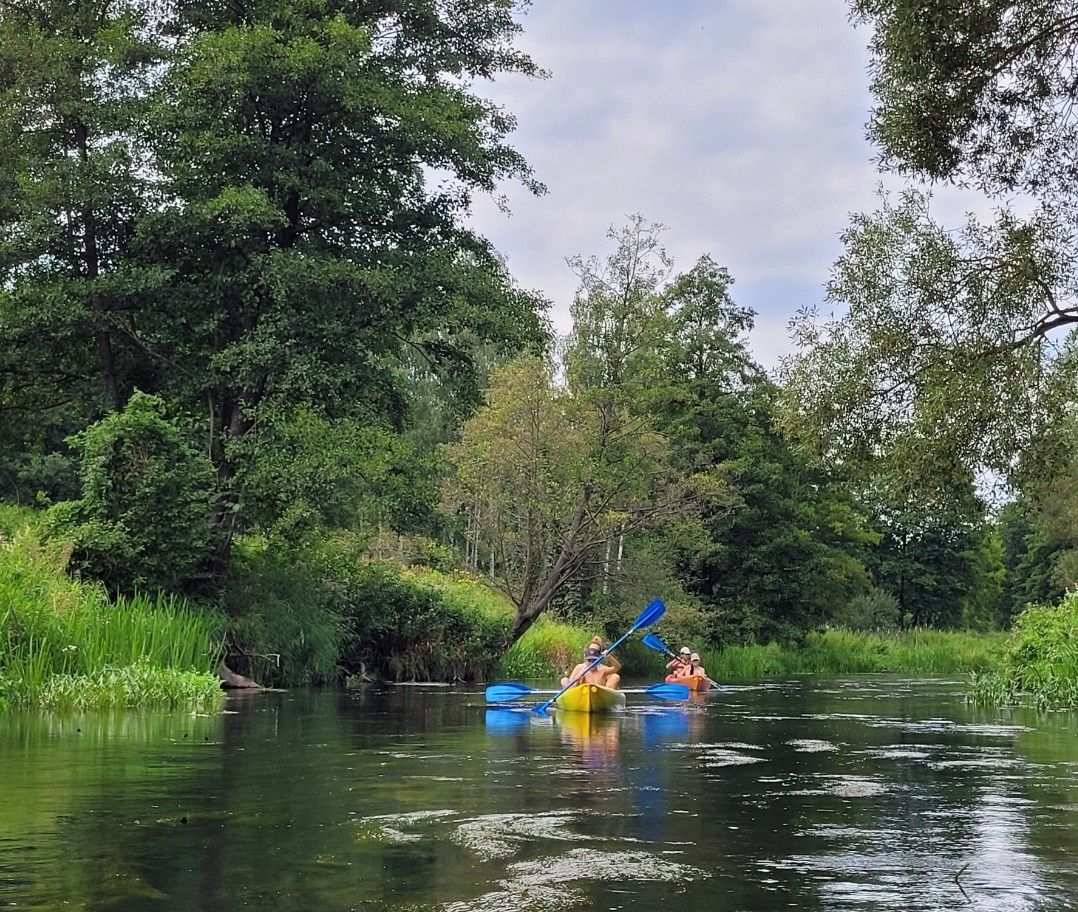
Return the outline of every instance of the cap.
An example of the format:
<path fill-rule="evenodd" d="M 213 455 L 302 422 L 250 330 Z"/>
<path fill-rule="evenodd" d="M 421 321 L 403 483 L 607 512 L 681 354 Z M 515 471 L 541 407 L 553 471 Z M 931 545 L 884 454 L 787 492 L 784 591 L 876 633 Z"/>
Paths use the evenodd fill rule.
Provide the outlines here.
<path fill-rule="evenodd" d="M 698 653 L 692 653 L 690 657 L 692 661 L 697 661 L 701 658 L 700 657 Z"/>
<path fill-rule="evenodd" d="M 585 655 L 592 658 L 600 656 L 602 654 L 602 650 L 594 644 L 588 644 L 584 651 Z"/>
<path fill-rule="evenodd" d="M 683 646 L 680 650 L 680 654 L 685 655 L 686 655 L 690 654 L 690 650 L 687 646 Z"/>

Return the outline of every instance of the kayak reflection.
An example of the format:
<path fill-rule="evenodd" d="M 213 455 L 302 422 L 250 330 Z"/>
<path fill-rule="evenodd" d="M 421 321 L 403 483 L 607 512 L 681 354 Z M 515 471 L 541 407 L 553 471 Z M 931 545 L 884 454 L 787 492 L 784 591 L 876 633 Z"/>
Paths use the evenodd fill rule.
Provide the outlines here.
<path fill-rule="evenodd" d="M 593 784 L 597 786 L 604 784 L 599 780 L 607 780 L 620 773 L 620 761 L 619 756 L 622 716 L 618 714 L 598 714 L 558 712 L 555 723 L 562 741 L 573 747 L 579 756 L 584 770 Z"/>

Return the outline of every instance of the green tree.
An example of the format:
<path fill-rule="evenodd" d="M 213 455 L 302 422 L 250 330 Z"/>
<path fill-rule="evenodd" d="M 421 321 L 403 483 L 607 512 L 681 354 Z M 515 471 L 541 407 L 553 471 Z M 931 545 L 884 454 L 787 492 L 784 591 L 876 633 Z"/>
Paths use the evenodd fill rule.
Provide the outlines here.
<path fill-rule="evenodd" d="M 215 479 L 212 463 L 188 443 L 160 398 L 135 391 L 122 411 L 112 413 L 70 440 L 80 459 L 83 492 L 80 500 L 57 503 L 49 510 L 49 521 L 56 534 L 73 540 L 72 568 L 103 581 L 115 592 L 164 590 L 189 593 L 207 579 L 214 542 L 212 513 Z"/>
<path fill-rule="evenodd" d="M 872 89 L 877 98 L 869 133 L 881 149 L 885 166 L 916 176 L 967 181 L 994 195 L 1018 190 L 1042 197 L 1062 196 L 1073 200 L 1078 169 L 1078 121 L 1072 112 L 1078 93 L 1074 72 L 1078 42 L 1078 16 L 1069 0 L 979 0 L 965 4 L 946 0 L 851 0 L 854 21 L 872 27 Z"/>
<path fill-rule="evenodd" d="M 134 141 L 135 126 L 146 117 L 146 89 L 162 53 L 146 4 L 124 0 L 37 0 L 0 5 L 0 407 L 4 412 L 12 475 L 62 490 L 68 484 L 50 458 L 68 434 L 123 404 L 132 387 L 127 377 L 132 362 L 126 344 L 126 315 L 142 281 L 130 258 L 135 226 L 147 208 L 152 174 L 144 148 Z"/>
<path fill-rule="evenodd" d="M 448 448 L 453 473 L 446 486 L 445 503 L 449 511 L 465 513 L 473 567 L 491 555 L 495 580 L 518 608 L 507 646 L 520 637 L 573 579 L 594 573 L 607 542 L 622 534 L 629 534 L 683 508 L 683 498 L 666 463 L 664 443 L 641 422 L 633 426 L 619 413 L 610 423 L 592 401 L 554 386 L 551 365 L 536 356 L 528 356 L 494 371 L 485 406 L 463 425 L 460 442 Z"/>
<path fill-rule="evenodd" d="M 956 2 L 948 0 L 852 0 L 853 18 L 872 27 L 872 86 L 877 99 L 869 130 L 881 149 L 882 166 L 916 178 L 974 186 L 1000 201 L 996 222 L 986 226 L 971 218 L 959 232 L 949 232 L 931 218 L 926 197 L 912 192 L 874 214 L 857 216 L 845 237 L 846 252 L 836 266 L 828 294 L 838 316 L 821 325 L 813 312 L 802 316 L 797 334 L 805 353 L 788 366 L 792 423 L 810 430 L 818 448 L 849 462 L 886 458 L 888 472 L 909 494 L 934 473 L 946 488 L 946 477 L 987 469 L 1021 485 L 1051 476 L 1075 444 L 1065 421 L 1078 381 L 1078 248 L 1074 247 L 1078 220 L 1078 129 L 1075 118 L 1078 18 L 1063 0 Z M 1033 201 L 1030 214 L 1020 217 L 1008 206 L 1008 196 L 1018 191 Z"/>
<path fill-rule="evenodd" d="M 514 347 L 539 335 L 536 299 L 517 290 L 485 241 L 462 226 L 470 195 L 516 176 L 537 189 L 522 158 L 504 142 L 513 120 L 470 90 L 473 81 L 503 72 L 533 74 L 533 62 L 510 45 L 519 29 L 511 2 L 393 2 L 374 9 L 354 3 L 262 0 L 244 5 L 178 3 L 175 22 L 185 39 L 159 89 L 153 127 L 160 137 L 158 161 L 168 189 L 185 205 L 163 208 L 147 225 L 147 245 L 172 271 L 158 298 L 166 305 L 140 315 L 144 343 L 163 366 L 168 388 L 190 403 L 205 403 L 213 455 L 229 478 L 235 446 L 266 410 L 298 405 L 315 407 L 329 419 L 381 416 L 398 421 L 405 411 L 399 352 L 408 347 L 445 370 L 469 371 L 468 348 L 476 337 Z M 427 173 L 434 167 L 448 176 L 433 187 Z"/>
<path fill-rule="evenodd" d="M 873 524 L 882 535 L 878 546 L 872 553 L 869 566 L 878 587 L 897 599 L 903 621 L 906 625 L 951 628 L 966 626 L 990 626 L 993 620 L 990 607 L 998 597 L 1003 574 L 1001 547 L 984 518 L 984 509 L 968 482 L 949 502 L 927 512 L 917 497 L 897 499 L 883 487 L 874 499 Z"/>
<path fill-rule="evenodd" d="M 926 196 L 911 191 L 895 202 L 886 197 L 879 213 L 857 216 L 844 235 L 845 251 L 834 267 L 827 298 L 840 310 L 825 322 L 814 309 L 802 312 L 795 324 L 795 340 L 802 354 L 786 363 L 784 380 L 788 396 L 788 422 L 820 458 L 865 468 L 867 476 L 883 472 L 907 493 L 923 490 L 927 496 L 946 497 L 952 478 L 988 470 L 1013 482 L 1048 476 L 1074 442 L 1066 421 L 1078 387 L 1078 336 L 1063 333 L 1065 325 L 1078 319 L 1078 308 L 1045 303 L 1045 293 L 1073 296 L 1078 289 L 1078 260 L 1063 256 L 1062 225 L 1055 219 L 1020 221 L 1008 215 L 989 227 L 971 219 L 960 233 L 947 231 L 930 217 Z"/>

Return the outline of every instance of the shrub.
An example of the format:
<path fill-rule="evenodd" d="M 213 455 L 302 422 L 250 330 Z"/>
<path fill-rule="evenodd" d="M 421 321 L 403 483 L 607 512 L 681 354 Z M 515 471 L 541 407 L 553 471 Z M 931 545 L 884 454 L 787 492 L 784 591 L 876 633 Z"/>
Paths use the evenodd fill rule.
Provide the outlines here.
<path fill-rule="evenodd" d="M 836 625 L 853 630 L 891 630 L 897 628 L 901 620 L 901 608 L 896 598 L 885 590 L 873 589 L 868 592 L 854 597 L 840 609 L 834 612 L 833 619 Z"/>
<path fill-rule="evenodd" d="M 1035 605 L 1027 608 L 1017 617 L 998 668 L 992 673 L 975 679 L 972 696 L 976 701 L 996 704 L 1030 702 L 1047 709 L 1078 708 L 1078 589 L 1067 594 L 1059 605 L 1054 607 Z"/>
<path fill-rule="evenodd" d="M 211 462 L 187 442 L 176 425 L 166 417 L 163 400 L 136 391 L 122 411 L 113 413 L 68 440 L 80 455 L 82 498 L 57 504 L 49 511 L 48 524 L 54 535 L 72 541 L 71 569 L 103 581 L 112 591 L 163 590 L 189 592 L 207 577 L 213 547 L 212 502 L 215 478 Z"/>

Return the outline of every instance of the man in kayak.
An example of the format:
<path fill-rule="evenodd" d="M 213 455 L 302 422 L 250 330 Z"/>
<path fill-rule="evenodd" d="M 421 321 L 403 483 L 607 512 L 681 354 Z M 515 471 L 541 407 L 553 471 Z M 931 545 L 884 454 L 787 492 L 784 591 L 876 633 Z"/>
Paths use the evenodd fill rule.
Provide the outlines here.
<path fill-rule="evenodd" d="M 601 685 L 613 689 L 617 689 L 620 682 L 618 671 L 621 667 L 619 662 L 611 656 L 604 657 L 613 664 L 599 663 L 586 672 L 590 664 L 603 655 L 603 649 L 602 640 L 596 636 L 585 648 L 584 661 L 575 666 L 570 675 L 561 679 L 561 686 L 566 687 L 571 683 L 591 683 Z"/>

